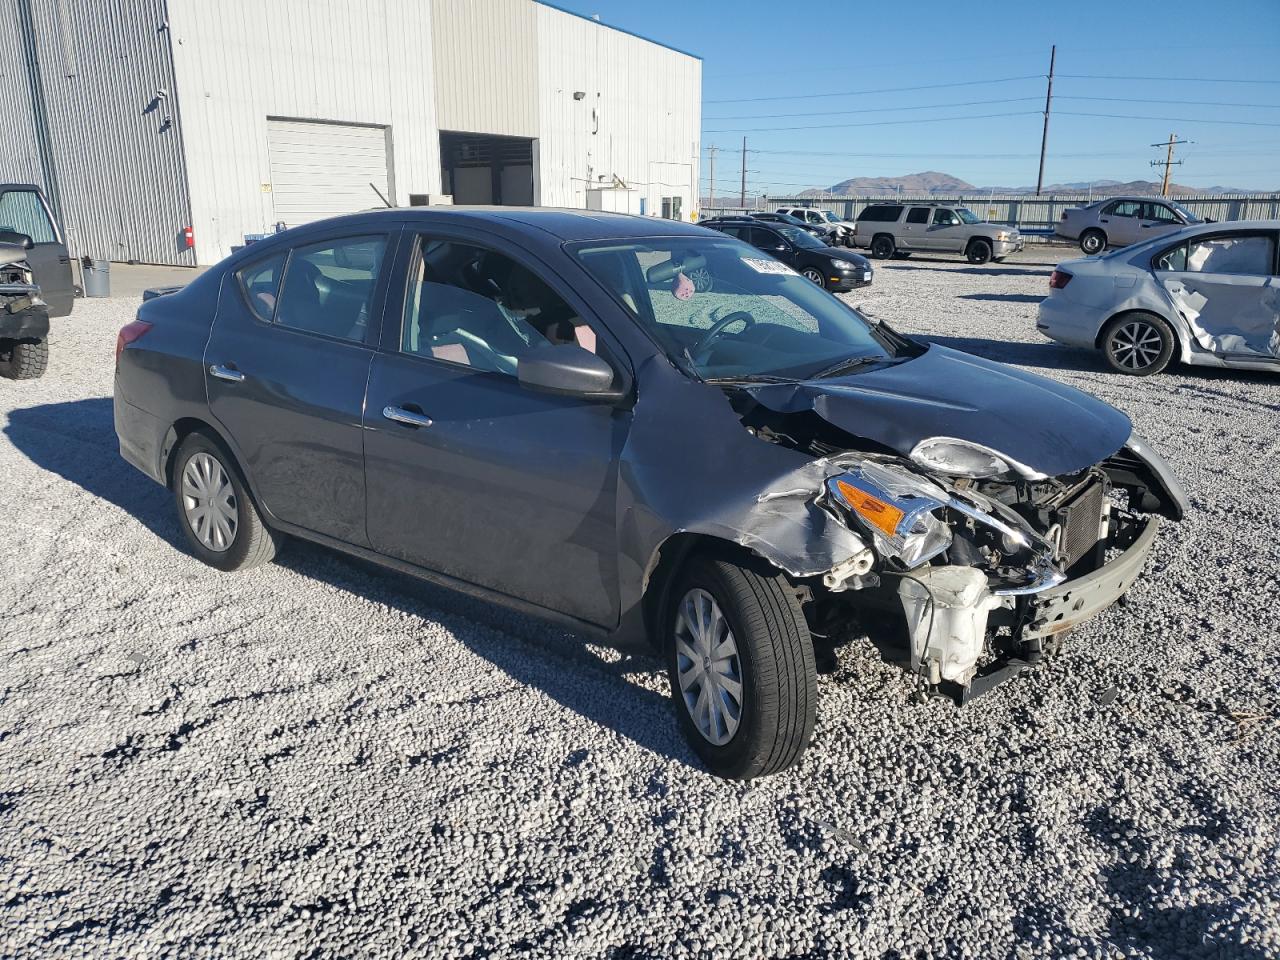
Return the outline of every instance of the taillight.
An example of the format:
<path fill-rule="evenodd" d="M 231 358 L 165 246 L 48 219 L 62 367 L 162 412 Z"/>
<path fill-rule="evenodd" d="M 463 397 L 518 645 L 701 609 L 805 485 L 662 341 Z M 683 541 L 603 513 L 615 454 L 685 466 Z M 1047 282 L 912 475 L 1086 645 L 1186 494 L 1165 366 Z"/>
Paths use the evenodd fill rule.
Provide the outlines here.
<path fill-rule="evenodd" d="M 117 364 L 120 356 L 125 347 L 141 338 L 152 328 L 152 323 L 140 320 L 136 320 L 122 327 L 118 334 L 115 351 L 115 356 Z"/>
<path fill-rule="evenodd" d="M 1065 288 L 1072 278 L 1073 275 L 1065 271 L 1055 269 L 1052 273 L 1049 280 L 1049 285 L 1050 289 L 1061 289 Z"/>

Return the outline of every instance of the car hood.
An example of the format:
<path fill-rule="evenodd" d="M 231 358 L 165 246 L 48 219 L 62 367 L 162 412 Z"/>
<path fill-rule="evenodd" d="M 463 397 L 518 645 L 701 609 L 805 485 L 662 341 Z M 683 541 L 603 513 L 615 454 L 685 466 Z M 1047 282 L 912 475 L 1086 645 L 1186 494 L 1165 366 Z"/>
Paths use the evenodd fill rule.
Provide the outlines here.
<path fill-rule="evenodd" d="M 780 413 L 811 411 L 840 430 L 908 456 L 919 441 L 936 436 L 952 437 L 984 445 L 1036 471 L 1053 477 L 1078 472 L 1117 452 L 1131 435 L 1131 422 L 1122 412 L 1086 393 L 1015 368 L 932 344 L 919 357 L 833 378 L 789 383 L 751 385 L 746 390 L 760 405 Z"/>
<path fill-rule="evenodd" d="M 817 251 L 824 255 L 836 260 L 845 261 L 860 267 L 870 267 L 870 262 L 866 257 L 841 248 L 834 247 L 823 251 Z"/>

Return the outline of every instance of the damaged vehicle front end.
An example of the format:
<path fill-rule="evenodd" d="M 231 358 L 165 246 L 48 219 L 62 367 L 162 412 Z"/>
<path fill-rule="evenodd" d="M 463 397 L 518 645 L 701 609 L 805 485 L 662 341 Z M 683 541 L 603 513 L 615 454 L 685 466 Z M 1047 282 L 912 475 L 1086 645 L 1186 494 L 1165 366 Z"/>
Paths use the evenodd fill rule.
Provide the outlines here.
<path fill-rule="evenodd" d="M 1129 590 L 1155 546 L 1162 519 L 1179 521 L 1187 508 L 1183 491 L 1163 460 L 1133 432 L 1125 414 L 1080 391 L 994 362 L 906 338 L 818 290 L 810 295 L 791 281 L 787 267 L 755 263 L 758 253 L 708 244 L 656 241 L 646 248 L 578 251 L 583 260 L 660 345 L 670 360 L 639 371 L 640 394 L 624 458 L 632 501 L 623 505 L 623 526 L 649 531 L 627 551 L 665 553 L 665 540 L 696 535 L 706 544 L 730 544 L 746 552 L 735 561 L 780 576 L 803 612 L 803 631 L 820 659 L 851 638 L 866 636 L 913 675 L 918 687 L 968 701 L 1053 653 L 1067 632 L 1105 610 Z M 782 768 L 785 762 L 743 763 L 717 742 L 729 729 L 704 702 L 709 697 L 747 714 L 746 701 L 734 698 L 744 665 L 727 687 L 692 683 L 698 650 L 681 646 L 682 604 L 707 594 L 676 577 L 650 607 L 650 633 L 669 658 L 672 686 L 691 742 L 708 763 L 728 776 L 752 776 Z M 695 268 L 714 278 L 713 293 L 675 301 L 666 295 L 672 278 Z M 642 589 L 653 594 L 665 565 L 647 567 Z"/>

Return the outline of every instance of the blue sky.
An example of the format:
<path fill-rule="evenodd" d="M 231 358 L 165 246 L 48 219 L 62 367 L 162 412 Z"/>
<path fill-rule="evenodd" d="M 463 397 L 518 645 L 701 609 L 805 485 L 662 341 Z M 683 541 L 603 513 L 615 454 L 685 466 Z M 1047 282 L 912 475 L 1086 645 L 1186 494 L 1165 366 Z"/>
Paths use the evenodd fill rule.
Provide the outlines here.
<path fill-rule="evenodd" d="M 1197 187 L 1221 185 L 1280 191 L 1280 0 L 1133 0 L 959 4 L 929 0 L 883 3 L 698 0 L 553 0 L 560 6 L 703 57 L 703 176 L 708 175 L 705 146 L 717 144 L 717 194 L 725 178 L 736 180 L 742 137 L 749 138 L 749 191 L 787 192 L 856 176 L 888 176 L 930 170 L 947 172 L 982 187 L 1035 185 L 1050 45 L 1059 46 L 1045 183 L 1111 179 L 1158 179 L 1161 172 L 1148 164 L 1164 152 L 1148 146 L 1174 133 L 1195 143 L 1179 149 L 1174 181 Z"/>

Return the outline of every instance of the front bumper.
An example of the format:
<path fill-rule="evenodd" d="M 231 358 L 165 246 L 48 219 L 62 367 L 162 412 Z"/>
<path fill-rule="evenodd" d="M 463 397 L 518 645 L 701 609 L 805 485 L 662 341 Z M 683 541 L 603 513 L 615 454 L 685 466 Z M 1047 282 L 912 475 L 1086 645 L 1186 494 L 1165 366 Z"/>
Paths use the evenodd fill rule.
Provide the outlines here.
<path fill-rule="evenodd" d="M 1138 519 L 1116 521 L 1116 530 L 1110 538 L 1110 545 L 1122 547 L 1123 551 L 1114 559 L 1095 570 L 1075 579 L 1069 580 L 1035 595 L 1030 602 L 1030 618 L 1022 630 L 1022 640 L 1038 639 L 1061 633 L 1087 621 L 1119 600 L 1129 589 L 1144 567 L 1159 530 L 1160 517 L 1149 516 Z"/>
<path fill-rule="evenodd" d="M 36 305 L 12 314 L 0 308 L 0 339 L 11 340 L 43 340 L 48 336 L 50 325 L 48 309 L 43 305 Z"/>
<path fill-rule="evenodd" d="M 994 256 L 999 257 L 1003 257 L 1015 253 L 1020 252 L 1024 249 L 1025 243 L 1023 238 L 1020 236 L 1013 240 L 997 240 L 994 245 Z"/>
<path fill-rule="evenodd" d="M 846 292 L 851 290 L 870 286 L 874 278 L 874 271 L 870 267 L 863 270 L 857 270 L 846 273 L 839 273 L 834 271 L 828 272 L 828 289 L 837 292 Z"/>

